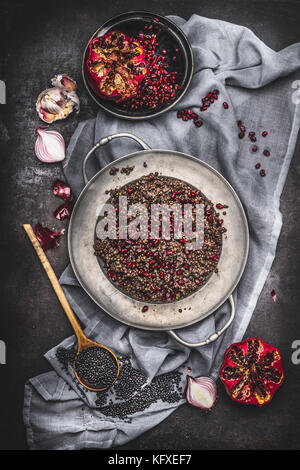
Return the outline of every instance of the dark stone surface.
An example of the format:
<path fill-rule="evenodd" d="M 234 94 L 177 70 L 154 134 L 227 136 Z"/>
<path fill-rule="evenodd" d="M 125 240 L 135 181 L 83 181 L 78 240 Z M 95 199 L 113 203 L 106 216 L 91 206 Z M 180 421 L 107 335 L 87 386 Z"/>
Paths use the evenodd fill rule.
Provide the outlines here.
<path fill-rule="evenodd" d="M 72 333 L 71 328 L 22 229 L 22 223 L 33 223 L 38 220 L 47 226 L 64 227 L 65 223 L 54 223 L 52 212 L 60 202 L 51 195 L 51 183 L 62 174 L 58 165 L 46 165 L 39 162 L 34 155 L 34 130 L 40 123 L 35 111 L 35 99 L 54 74 L 65 71 L 78 81 L 82 107 L 81 113 L 55 125 L 55 129 L 62 129 L 67 142 L 79 121 L 94 116 L 97 109 L 84 90 L 80 74 L 80 62 L 83 49 L 92 32 L 106 19 L 120 12 L 136 9 L 145 9 L 165 15 L 178 14 L 187 19 L 194 13 L 241 24 L 250 28 L 273 49 L 279 50 L 299 40 L 300 2 L 292 1 L 201 0 L 162 1 L 154 0 L 98 2 L 72 0 L 62 2 L 0 1 L 0 79 L 5 80 L 7 87 L 7 105 L 0 105 L 1 197 L 1 283 L 2 289 L 0 338 L 7 343 L 7 366 L 0 365 L 0 449 L 22 449 L 27 447 L 22 419 L 23 390 L 26 379 L 51 369 L 42 354 Z M 229 399 L 219 382 L 219 401 L 211 414 L 203 414 L 200 410 L 184 405 L 158 426 L 125 446 L 126 449 L 282 449 L 300 448 L 300 365 L 292 365 L 291 357 L 293 340 L 300 339 L 300 289 L 300 237 L 299 232 L 300 202 L 299 176 L 297 169 L 300 148 L 298 144 L 281 200 L 283 227 L 278 246 L 276 259 L 260 297 L 246 335 L 260 336 L 282 350 L 286 375 L 285 383 L 269 405 L 261 409 L 240 406 Z M 59 276 L 68 262 L 66 236 L 59 249 L 49 252 L 49 258 Z M 273 287 L 278 293 L 278 302 L 274 303 L 270 294 Z"/>

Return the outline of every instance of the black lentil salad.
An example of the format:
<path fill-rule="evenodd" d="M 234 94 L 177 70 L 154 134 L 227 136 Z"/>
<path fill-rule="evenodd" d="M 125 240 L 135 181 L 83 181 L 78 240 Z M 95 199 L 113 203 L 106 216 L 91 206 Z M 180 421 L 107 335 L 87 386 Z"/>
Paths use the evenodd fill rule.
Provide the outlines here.
<path fill-rule="evenodd" d="M 152 204 L 182 204 L 204 204 L 204 244 L 200 250 L 186 250 L 187 241 L 184 236 L 180 239 L 174 238 L 174 219 L 170 218 L 170 239 L 140 239 L 136 240 L 126 239 L 102 239 L 96 238 L 94 246 L 95 255 L 99 257 L 109 279 L 128 295 L 143 301 L 165 302 L 178 300 L 189 295 L 197 290 L 206 283 L 211 274 L 218 271 L 217 266 L 220 257 L 222 246 L 222 234 L 226 231 L 219 213 L 215 209 L 213 203 L 207 199 L 201 191 L 178 179 L 158 175 L 158 173 L 151 173 L 119 188 L 114 188 L 107 192 L 110 196 L 107 202 L 113 205 L 117 214 L 119 210 L 119 196 L 127 196 L 128 207 L 132 204 L 141 203 L 146 206 L 150 214 Z M 227 208 L 228 206 L 217 203 L 216 207 Z M 149 217 L 149 236 L 151 231 L 151 223 Z M 132 219 L 128 218 L 128 225 Z"/>

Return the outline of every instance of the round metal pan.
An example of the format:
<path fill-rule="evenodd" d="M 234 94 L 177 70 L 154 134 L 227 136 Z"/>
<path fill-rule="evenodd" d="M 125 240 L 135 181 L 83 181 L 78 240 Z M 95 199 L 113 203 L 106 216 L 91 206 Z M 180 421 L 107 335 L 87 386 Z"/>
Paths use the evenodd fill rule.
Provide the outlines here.
<path fill-rule="evenodd" d="M 88 152 L 83 163 L 83 172 L 86 184 L 75 205 L 69 226 L 68 239 L 69 253 L 71 264 L 80 284 L 91 298 L 106 312 L 117 320 L 131 326 L 148 330 L 165 330 L 182 343 L 191 347 L 200 346 L 216 340 L 232 322 L 234 315 L 234 306 L 231 294 L 239 282 L 247 261 L 249 242 L 248 224 L 242 205 L 235 191 L 225 178 L 208 164 L 190 155 L 170 150 L 152 149 L 140 139 L 128 133 L 123 133 L 103 138 Z M 223 237 L 222 253 L 218 265 L 218 273 L 211 275 L 206 284 L 194 293 L 183 299 L 168 303 L 148 303 L 149 308 L 146 313 L 141 312 L 144 302 L 132 298 L 120 291 L 106 276 L 102 270 L 93 249 L 95 229 L 101 207 L 108 201 L 105 191 L 115 187 L 120 187 L 151 172 L 157 172 L 162 175 L 180 179 L 199 189 L 214 203 L 220 202 L 229 206 L 224 221 L 227 231 Z M 86 164 L 95 149 L 118 137 L 127 137 L 137 140 L 142 146 L 144 150 L 124 156 L 108 165 L 100 171 L 88 182 L 86 174 Z M 232 307 L 230 319 L 222 329 L 200 343 L 190 344 L 179 338 L 174 330 L 188 326 L 200 321 L 212 313 L 229 298 Z M 134 171 L 128 175 L 117 173 L 114 177 L 108 172 L 112 166 L 121 168 L 128 165 L 135 166 Z M 147 163 L 146 169 L 143 162 Z"/>

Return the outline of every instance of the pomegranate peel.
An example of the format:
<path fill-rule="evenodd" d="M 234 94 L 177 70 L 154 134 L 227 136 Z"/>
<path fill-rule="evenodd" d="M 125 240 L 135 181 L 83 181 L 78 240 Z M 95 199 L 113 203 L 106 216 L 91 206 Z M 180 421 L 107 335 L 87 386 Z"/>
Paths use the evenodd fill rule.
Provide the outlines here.
<path fill-rule="evenodd" d="M 220 378 L 223 383 L 228 394 L 233 400 L 241 403 L 262 406 L 269 402 L 278 388 L 282 383 L 284 376 L 280 351 L 276 348 L 266 343 L 261 338 L 248 338 L 242 342 L 233 344 L 226 350 L 224 361 L 220 370 Z"/>

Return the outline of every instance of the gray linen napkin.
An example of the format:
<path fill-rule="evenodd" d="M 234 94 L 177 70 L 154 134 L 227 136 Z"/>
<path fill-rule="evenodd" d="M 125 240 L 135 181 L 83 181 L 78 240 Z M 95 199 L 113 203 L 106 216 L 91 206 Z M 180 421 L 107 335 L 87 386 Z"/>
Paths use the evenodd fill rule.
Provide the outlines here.
<path fill-rule="evenodd" d="M 243 277 L 234 293 L 237 313 L 233 325 L 216 343 L 192 351 L 176 342 L 164 332 L 143 331 L 125 326 L 106 315 L 81 289 L 70 267 L 66 269 L 60 280 L 73 309 L 86 327 L 85 332 L 94 339 L 107 345 L 122 354 L 129 354 L 149 378 L 179 368 L 184 371 L 187 364 L 191 367 L 193 375 L 210 375 L 216 379 L 225 349 L 232 343 L 242 339 L 273 261 L 282 222 L 279 207 L 281 194 L 294 149 L 299 127 L 299 108 L 291 101 L 295 90 L 292 85 L 300 68 L 300 43 L 275 53 L 246 28 L 221 21 L 209 19 L 194 15 L 187 21 L 175 16 L 171 18 L 183 29 L 192 44 L 195 60 L 195 74 L 188 92 L 176 108 L 156 119 L 143 122 L 131 122 L 117 119 L 99 110 L 97 118 L 80 123 L 69 144 L 65 173 L 76 197 L 82 189 L 81 162 L 86 152 L 100 137 L 123 131 L 136 134 L 153 148 L 173 149 L 199 157 L 221 172 L 235 188 L 246 210 L 250 231 L 250 249 L 248 262 Z M 122 445 L 160 422 L 181 403 L 169 404 L 158 402 L 142 413 L 134 415 L 131 423 L 103 416 L 95 406 L 93 394 L 79 395 L 70 378 L 61 367 L 55 356 L 56 347 L 45 355 L 55 370 L 29 380 L 25 388 L 24 420 L 26 425 L 29 446 L 34 449 L 58 449 L 103 448 Z M 99 151 L 89 164 L 88 172 L 90 176 L 114 159 L 139 149 L 133 141 L 124 139 L 115 141 Z M 180 331 L 180 335 L 188 341 L 197 342 L 222 326 L 228 317 L 229 307 L 226 303 L 213 315 L 198 324 Z M 220 89 L 220 99 L 201 116 L 205 124 L 199 129 L 190 122 L 184 123 L 176 118 L 177 110 L 188 107 L 198 111 L 202 96 L 214 88 Z M 257 133 L 259 151 L 253 155 L 247 134 L 250 129 Z M 246 137 L 240 141 L 236 122 L 240 118 L 247 128 Z M 258 160 L 267 173 L 263 179 L 254 167 Z M 70 347 L 74 343 L 74 336 L 65 340 L 60 346 Z M 263 147 L 271 151 L 270 158 L 262 155 Z M 269 134 L 265 139 L 260 136 L 265 129 Z M 229 109 L 225 110 L 221 104 L 228 101 Z"/>

